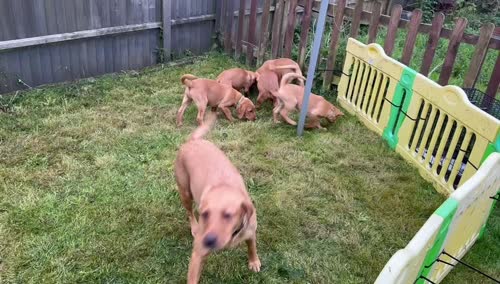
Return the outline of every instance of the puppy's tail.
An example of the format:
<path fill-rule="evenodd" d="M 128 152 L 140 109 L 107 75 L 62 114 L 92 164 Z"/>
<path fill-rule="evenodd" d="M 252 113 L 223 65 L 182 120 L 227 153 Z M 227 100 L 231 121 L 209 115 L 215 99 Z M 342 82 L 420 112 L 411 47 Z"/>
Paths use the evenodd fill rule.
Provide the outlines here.
<path fill-rule="evenodd" d="M 282 78 L 280 84 L 280 88 L 287 84 L 291 83 L 292 80 L 297 79 L 301 80 L 302 82 L 305 81 L 306 78 L 299 74 L 295 73 L 286 73 Z"/>
<path fill-rule="evenodd" d="M 202 125 L 195 129 L 195 131 L 189 136 L 188 141 L 194 140 L 198 140 L 204 138 L 204 137 L 213 127 L 217 118 L 217 116 L 216 112 L 208 112 L 206 116 L 205 122 Z"/>
<path fill-rule="evenodd" d="M 199 78 L 191 74 L 186 74 L 181 77 L 181 83 L 187 87 L 190 88 L 192 87 L 192 81 L 197 79 Z"/>
<path fill-rule="evenodd" d="M 274 66 L 270 67 L 271 71 L 282 69 L 291 69 L 295 71 L 293 72 L 300 74 L 302 73 L 299 66 L 298 65 L 290 64 L 288 65 Z"/>

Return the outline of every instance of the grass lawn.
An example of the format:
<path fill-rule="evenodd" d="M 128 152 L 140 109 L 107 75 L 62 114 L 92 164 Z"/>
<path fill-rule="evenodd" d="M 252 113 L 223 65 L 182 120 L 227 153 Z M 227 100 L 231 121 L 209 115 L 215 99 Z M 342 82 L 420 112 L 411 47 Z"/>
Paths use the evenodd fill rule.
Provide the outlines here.
<path fill-rule="evenodd" d="M 183 89 L 178 78 L 186 72 L 213 79 L 225 68 L 232 67 L 237 63 L 221 55 L 212 54 L 189 65 L 165 68 L 156 67 L 137 74 L 107 75 L 98 79 L 40 89 L 1 99 L 9 112 L 0 112 L 0 283 L 185 283 L 192 240 L 185 211 L 180 202 L 173 175 L 173 162 L 177 149 L 195 127 L 196 108 L 192 106 L 186 114 L 184 128 L 175 128 L 174 116 L 182 98 Z M 259 111 L 257 122 L 229 122 L 220 120 L 208 138 L 222 148 L 242 173 L 257 209 L 259 223 L 258 247 L 263 267 L 262 272 L 255 274 L 247 270 L 245 248 L 221 252 L 209 258 L 202 275 L 203 283 L 372 283 L 392 254 L 404 247 L 432 213 L 445 199 L 420 177 L 415 169 L 388 148 L 380 138 L 369 131 L 353 117 L 347 115 L 326 131 L 307 132 L 304 138 L 298 139 L 292 126 L 272 124 L 270 107 Z M 500 211 L 496 209 L 485 236 L 464 260 L 500 278 Z M 460 267 L 451 273 L 446 283 L 482 283 L 487 279 Z"/>

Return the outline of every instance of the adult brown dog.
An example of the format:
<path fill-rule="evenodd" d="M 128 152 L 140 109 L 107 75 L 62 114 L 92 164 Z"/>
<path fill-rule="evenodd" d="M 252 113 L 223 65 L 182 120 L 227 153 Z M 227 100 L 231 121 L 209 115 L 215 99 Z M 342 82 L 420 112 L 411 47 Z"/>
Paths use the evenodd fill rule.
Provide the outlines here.
<path fill-rule="evenodd" d="M 251 86 L 256 82 L 256 78 L 257 76 L 255 72 L 246 70 L 241 68 L 232 68 L 222 72 L 216 79 L 217 82 L 223 84 L 227 84 L 231 86 L 238 91 L 242 91 L 244 93 L 248 94 Z"/>
<path fill-rule="evenodd" d="M 193 249 L 190 261 L 187 282 L 192 283 L 197 283 L 200 277 L 204 260 L 208 254 L 214 251 L 235 246 L 245 240 L 248 248 L 248 267 L 255 272 L 260 271 L 261 264 L 256 249 L 256 231 L 257 225 L 256 210 L 246 189 L 244 181 L 239 172 L 222 151 L 212 143 L 203 138 L 213 125 L 216 119 L 216 114 L 212 111 L 207 117 L 207 122 L 195 130 L 186 143 L 180 147 L 175 163 L 175 176 L 182 203 L 187 211 L 192 233 L 194 237 Z M 193 200 L 198 207 L 199 217 L 198 222 L 193 212 Z"/>
<path fill-rule="evenodd" d="M 239 92 L 235 90 L 229 85 L 220 84 L 213 80 L 205 79 L 199 79 L 195 76 L 190 74 L 186 74 L 181 77 L 182 84 L 186 86 L 182 103 L 177 113 L 177 126 L 182 126 L 184 113 L 188 106 L 194 101 L 198 109 L 197 121 L 198 125 L 202 125 L 204 116 L 207 106 L 212 107 L 212 110 L 220 109 L 229 121 L 233 122 L 234 120 L 229 107 L 236 106 L 239 120 L 244 118 L 253 122 L 256 118 L 255 106 L 251 100 L 245 97 Z"/>
<path fill-rule="evenodd" d="M 291 83 L 292 80 L 297 79 L 306 80 L 303 76 L 293 73 L 285 74 L 281 80 L 279 91 L 272 94 L 278 98 L 278 104 L 273 110 L 273 118 L 275 123 L 279 123 L 278 114 L 288 123 L 295 126 L 297 123 L 288 117 L 288 113 L 296 109 L 301 110 L 304 96 L 304 87 L 292 84 Z M 325 118 L 332 123 L 341 116 L 344 115 L 339 109 L 322 97 L 311 93 L 307 113 L 308 122 L 305 127 L 308 128 L 312 128 L 325 129 L 320 125 L 321 118 Z"/>
<path fill-rule="evenodd" d="M 301 72 L 300 67 L 296 62 L 288 58 L 280 58 L 276 59 L 270 60 L 265 61 L 261 67 L 256 71 L 257 79 L 257 86 L 259 93 L 257 100 L 256 107 L 260 108 L 263 103 L 268 100 L 272 101 L 275 108 L 277 102 L 275 98 L 271 93 L 278 91 L 279 87 L 279 81 L 283 75 L 290 73 L 295 73 L 302 76 L 302 72 Z M 303 86 L 304 82 L 299 80 L 299 84 Z"/>

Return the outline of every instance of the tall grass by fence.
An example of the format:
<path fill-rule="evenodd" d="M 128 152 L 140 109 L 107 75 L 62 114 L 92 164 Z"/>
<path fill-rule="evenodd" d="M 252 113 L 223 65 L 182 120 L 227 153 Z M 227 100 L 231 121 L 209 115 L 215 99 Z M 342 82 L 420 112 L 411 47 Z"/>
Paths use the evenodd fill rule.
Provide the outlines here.
<path fill-rule="evenodd" d="M 82 1 L 78 0 L 2 0 L 0 4 L 0 93 L 4 93 L 33 87 L 45 84 L 72 80 L 125 70 L 139 69 L 184 54 L 198 54 L 210 49 L 212 45 L 219 2 L 215 0 L 99 0 Z"/>

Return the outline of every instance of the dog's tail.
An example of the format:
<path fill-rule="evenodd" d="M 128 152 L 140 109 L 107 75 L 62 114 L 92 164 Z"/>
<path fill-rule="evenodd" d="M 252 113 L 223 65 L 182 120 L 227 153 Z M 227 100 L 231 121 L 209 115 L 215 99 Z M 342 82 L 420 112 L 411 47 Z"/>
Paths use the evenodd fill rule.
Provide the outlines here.
<path fill-rule="evenodd" d="M 302 80 L 302 82 L 306 80 L 306 78 L 299 74 L 295 73 L 286 73 L 282 78 L 280 84 L 280 88 L 286 85 L 287 84 L 291 83 L 292 80 L 297 79 Z"/>
<path fill-rule="evenodd" d="M 299 66 L 294 64 L 287 64 L 289 65 L 274 66 L 270 67 L 271 71 L 282 69 L 290 69 L 294 70 L 295 73 L 302 74 L 302 73 Z"/>
<path fill-rule="evenodd" d="M 200 126 L 197 128 L 195 130 L 190 136 L 188 140 L 189 141 L 202 139 L 213 127 L 217 118 L 217 116 L 216 112 L 208 112 L 206 116 L 205 122 Z"/>
<path fill-rule="evenodd" d="M 181 77 L 181 83 L 187 87 L 190 88 L 192 87 L 192 81 L 197 79 L 199 78 L 191 74 L 186 74 Z"/>

